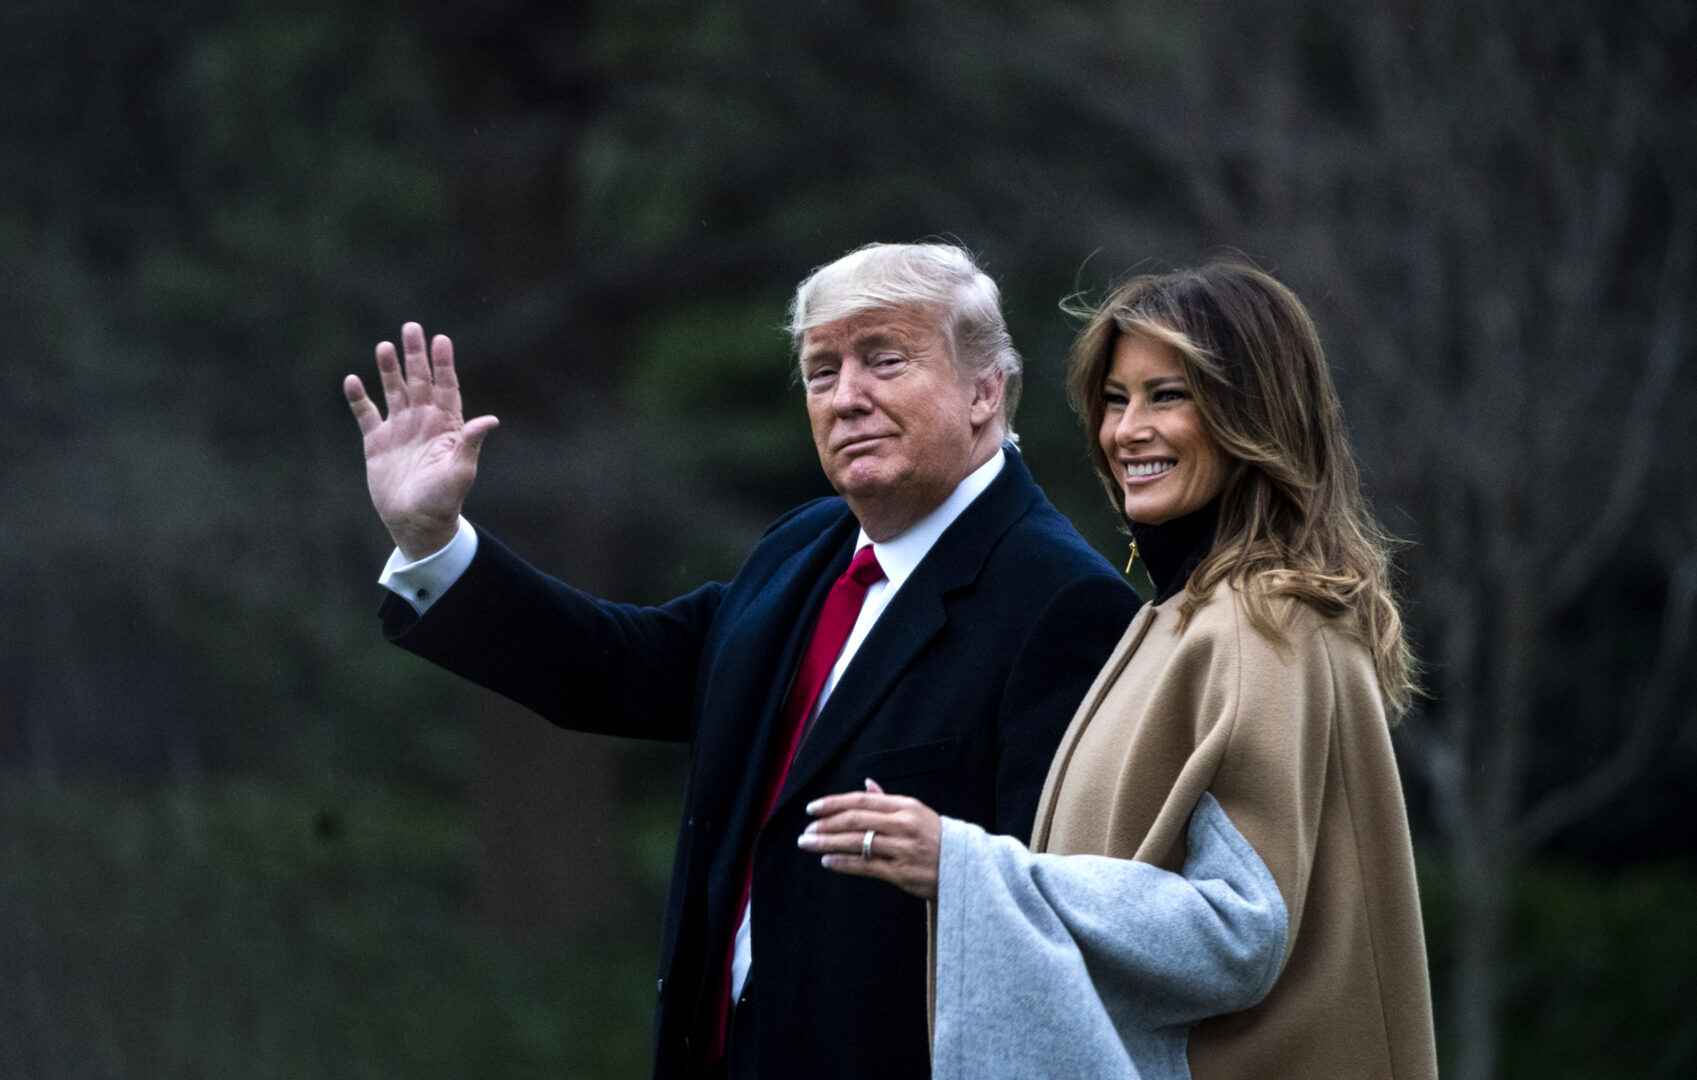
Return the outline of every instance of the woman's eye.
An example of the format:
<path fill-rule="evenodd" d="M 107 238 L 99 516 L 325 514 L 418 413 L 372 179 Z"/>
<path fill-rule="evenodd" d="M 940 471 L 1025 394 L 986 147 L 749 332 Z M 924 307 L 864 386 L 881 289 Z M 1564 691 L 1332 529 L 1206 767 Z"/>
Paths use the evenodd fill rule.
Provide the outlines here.
<path fill-rule="evenodd" d="M 1121 393 L 1112 391 L 1104 392 L 1104 401 L 1105 405 L 1111 408 L 1123 408 L 1128 402 L 1127 396 Z"/>
<path fill-rule="evenodd" d="M 1156 403 L 1167 403 L 1186 400 L 1188 396 L 1187 392 L 1180 388 L 1162 388 L 1153 392 L 1150 399 Z"/>

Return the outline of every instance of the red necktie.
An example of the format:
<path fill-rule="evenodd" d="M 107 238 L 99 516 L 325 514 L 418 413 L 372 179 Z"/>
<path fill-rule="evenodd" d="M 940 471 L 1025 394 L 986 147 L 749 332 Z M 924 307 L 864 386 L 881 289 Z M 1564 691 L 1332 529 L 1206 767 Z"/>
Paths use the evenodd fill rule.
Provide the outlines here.
<path fill-rule="evenodd" d="M 846 571 L 833 583 L 806 645 L 787 698 L 778 731 L 780 751 L 766 779 L 759 818 L 762 828 L 776 801 L 800 743 L 809 715 L 857 620 L 870 586 L 885 577 L 871 545 L 858 549 Z M 736 937 L 750 893 L 754 847 L 752 843 L 741 876 L 742 883 L 733 927 L 717 984 L 717 1022 L 707 1059 L 710 1066 L 723 1056 L 729 1016 L 730 990 Z"/>

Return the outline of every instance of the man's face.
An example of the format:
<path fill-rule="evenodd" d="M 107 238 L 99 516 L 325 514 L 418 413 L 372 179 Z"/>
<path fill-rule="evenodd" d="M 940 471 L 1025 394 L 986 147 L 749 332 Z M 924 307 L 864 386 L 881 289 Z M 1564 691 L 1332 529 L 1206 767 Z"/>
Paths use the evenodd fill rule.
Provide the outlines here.
<path fill-rule="evenodd" d="M 921 307 L 905 306 L 872 310 L 807 330 L 802 338 L 800 364 L 814 439 L 825 473 L 872 538 L 881 541 L 895 537 L 939 505 L 970 472 L 992 456 L 1000 440 L 1001 426 L 997 421 L 1003 380 L 997 375 L 975 381 L 957 372 L 950 341 L 934 314 Z"/>

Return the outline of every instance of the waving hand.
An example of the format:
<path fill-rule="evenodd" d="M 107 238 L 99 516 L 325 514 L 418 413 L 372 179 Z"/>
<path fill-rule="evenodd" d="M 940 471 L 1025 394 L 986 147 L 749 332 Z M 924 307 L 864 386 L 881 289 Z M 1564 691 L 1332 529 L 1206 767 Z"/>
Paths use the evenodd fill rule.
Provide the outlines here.
<path fill-rule="evenodd" d="M 404 557 L 413 561 L 438 551 L 454 537 L 461 508 L 474 480 L 482 442 L 499 420 L 487 415 L 464 421 L 451 341 L 444 335 L 434 337 L 427 357 L 423 327 L 411 321 L 402 327 L 404 370 L 391 341 L 376 346 L 376 360 L 388 417 L 382 416 L 357 375 L 347 375 L 342 388 L 363 437 L 369 491 L 374 506 Z"/>

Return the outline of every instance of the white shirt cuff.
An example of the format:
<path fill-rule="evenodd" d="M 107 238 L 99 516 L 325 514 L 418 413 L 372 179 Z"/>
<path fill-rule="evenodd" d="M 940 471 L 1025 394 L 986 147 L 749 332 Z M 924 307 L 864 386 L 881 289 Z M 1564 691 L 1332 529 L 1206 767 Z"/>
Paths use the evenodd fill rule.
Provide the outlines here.
<path fill-rule="evenodd" d="M 462 514 L 458 521 L 458 530 L 454 538 L 440 550 L 414 562 L 407 562 L 398 549 L 392 552 L 379 578 L 379 583 L 409 603 L 422 616 L 464 573 L 474 558 L 478 544 L 477 532 Z"/>

